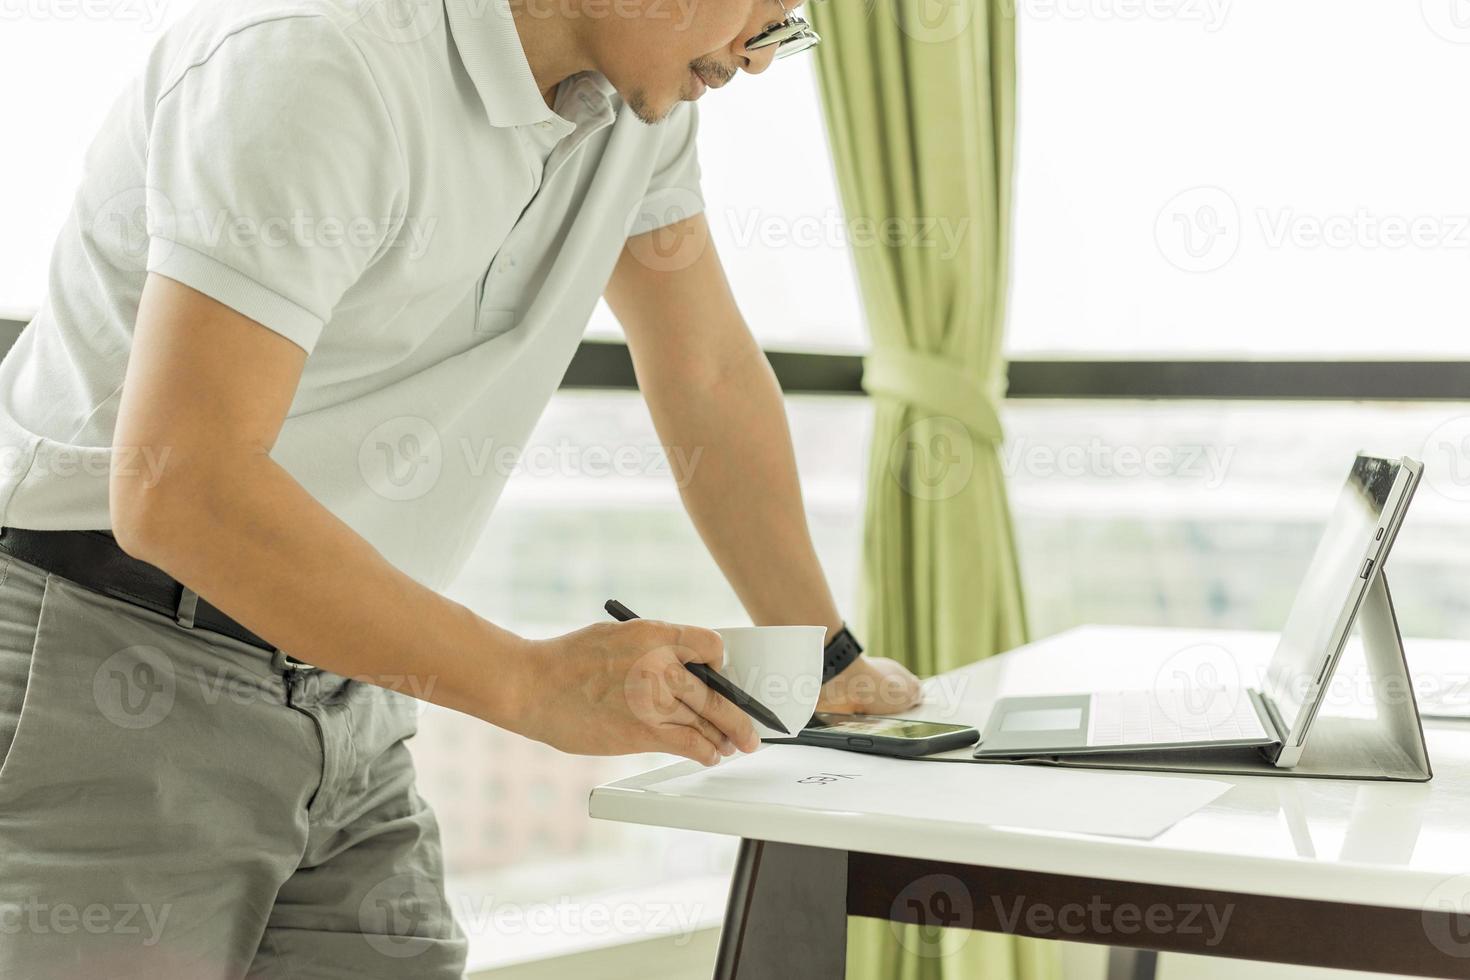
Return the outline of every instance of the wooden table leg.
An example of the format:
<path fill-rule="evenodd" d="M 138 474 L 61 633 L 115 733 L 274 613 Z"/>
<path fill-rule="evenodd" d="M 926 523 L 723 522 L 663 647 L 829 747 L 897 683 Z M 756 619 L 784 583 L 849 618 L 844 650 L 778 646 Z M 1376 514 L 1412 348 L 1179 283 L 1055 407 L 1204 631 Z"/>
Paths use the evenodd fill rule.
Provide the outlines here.
<path fill-rule="evenodd" d="M 847 904 L 847 852 L 746 839 L 741 841 L 716 960 L 714 980 L 843 980 L 845 975 Z"/>

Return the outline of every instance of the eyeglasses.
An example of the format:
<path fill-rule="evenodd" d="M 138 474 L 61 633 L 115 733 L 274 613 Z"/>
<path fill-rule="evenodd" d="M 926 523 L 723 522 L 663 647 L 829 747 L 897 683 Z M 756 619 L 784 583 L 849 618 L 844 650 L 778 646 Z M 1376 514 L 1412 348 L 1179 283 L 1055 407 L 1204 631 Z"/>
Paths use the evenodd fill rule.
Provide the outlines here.
<path fill-rule="evenodd" d="M 789 10 L 781 0 L 777 0 L 786 16 L 783 21 L 771 24 L 748 41 L 745 46 L 747 50 L 756 50 L 773 45 L 777 46 L 775 57 L 779 59 L 808 50 L 820 42 L 820 36 L 812 29 L 807 21 Z"/>

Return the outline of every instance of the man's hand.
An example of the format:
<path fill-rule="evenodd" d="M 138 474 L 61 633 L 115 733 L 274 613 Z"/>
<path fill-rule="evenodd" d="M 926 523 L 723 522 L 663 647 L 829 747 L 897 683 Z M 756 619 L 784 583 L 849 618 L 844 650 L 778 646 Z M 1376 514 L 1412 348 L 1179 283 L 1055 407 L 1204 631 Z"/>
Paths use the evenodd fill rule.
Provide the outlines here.
<path fill-rule="evenodd" d="M 661 752 L 677 754 L 711 766 L 737 749 L 753 752 L 760 744 L 750 719 L 735 705 L 706 686 L 683 665 L 697 661 L 718 670 L 723 662 L 723 639 L 712 630 L 642 619 L 623 623 L 596 624 L 557 638 L 530 642 L 528 666 L 534 681 L 525 688 L 524 720 L 517 731 L 566 752 L 591 755 Z"/>
<path fill-rule="evenodd" d="M 894 714 L 917 705 L 921 696 L 920 681 L 906 668 L 890 658 L 875 658 L 864 655 L 823 686 L 817 707 L 818 711 L 843 713 Z"/>

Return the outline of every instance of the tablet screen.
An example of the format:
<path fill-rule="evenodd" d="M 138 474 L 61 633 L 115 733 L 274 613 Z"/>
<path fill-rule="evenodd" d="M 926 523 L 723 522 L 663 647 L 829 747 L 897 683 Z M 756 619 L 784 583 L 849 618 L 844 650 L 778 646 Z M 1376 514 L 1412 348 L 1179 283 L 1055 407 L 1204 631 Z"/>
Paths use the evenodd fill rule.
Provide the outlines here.
<path fill-rule="evenodd" d="M 1330 657 L 1334 655 L 1366 584 L 1361 575 L 1401 466 L 1397 460 L 1360 456 L 1355 461 L 1295 597 L 1268 670 L 1266 689 L 1290 735 L 1296 732 L 1307 699 Z"/>

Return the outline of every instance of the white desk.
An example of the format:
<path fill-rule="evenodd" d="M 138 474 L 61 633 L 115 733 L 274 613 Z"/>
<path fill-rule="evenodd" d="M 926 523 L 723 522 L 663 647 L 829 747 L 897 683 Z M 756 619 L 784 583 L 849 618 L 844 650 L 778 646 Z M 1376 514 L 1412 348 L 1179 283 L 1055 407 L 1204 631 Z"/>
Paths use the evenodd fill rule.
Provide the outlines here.
<path fill-rule="evenodd" d="M 1420 784 L 1274 777 L 1201 777 L 1231 782 L 1228 793 L 1149 841 L 949 822 L 942 813 L 896 826 L 891 817 L 750 802 L 732 805 L 663 795 L 644 787 L 699 768 L 687 762 L 600 787 L 590 797 L 593 817 L 730 834 L 743 837 L 715 976 L 722 978 L 842 977 L 846 913 L 940 925 L 955 896 L 932 892 L 961 886 L 975 898 L 971 928 L 1112 945 L 1114 975 L 1150 975 L 1154 951 L 1181 951 L 1382 972 L 1470 978 L 1470 722 L 1425 721 L 1434 779 Z M 1180 665 L 1179 651 L 1209 644 L 1205 658 L 1253 685 L 1272 648 L 1274 634 L 1246 632 L 1084 627 L 928 681 L 925 705 L 909 715 L 982 725 L 996 696 L 1098 688 L 1151 688 L 1163 667 Z M 1119 906 L 1208 904 L 1232 912 L 1223 940 L 1165 930 L 1076 929 L 1056 917 L 998 916 L 1017 899 L 1051 909 L 1100 901 Z M 1441 689 L 1464 682 L 1457 648 L 1406 642 L 1417 685 Z M 1347 661 L 1339 701 L 1352 702 L 1353 671 Z M 916 762 L 933 768 L 936 780 L 954 763 Z M 1198 650 L 1182 662 L 1198 663 Z"/>

